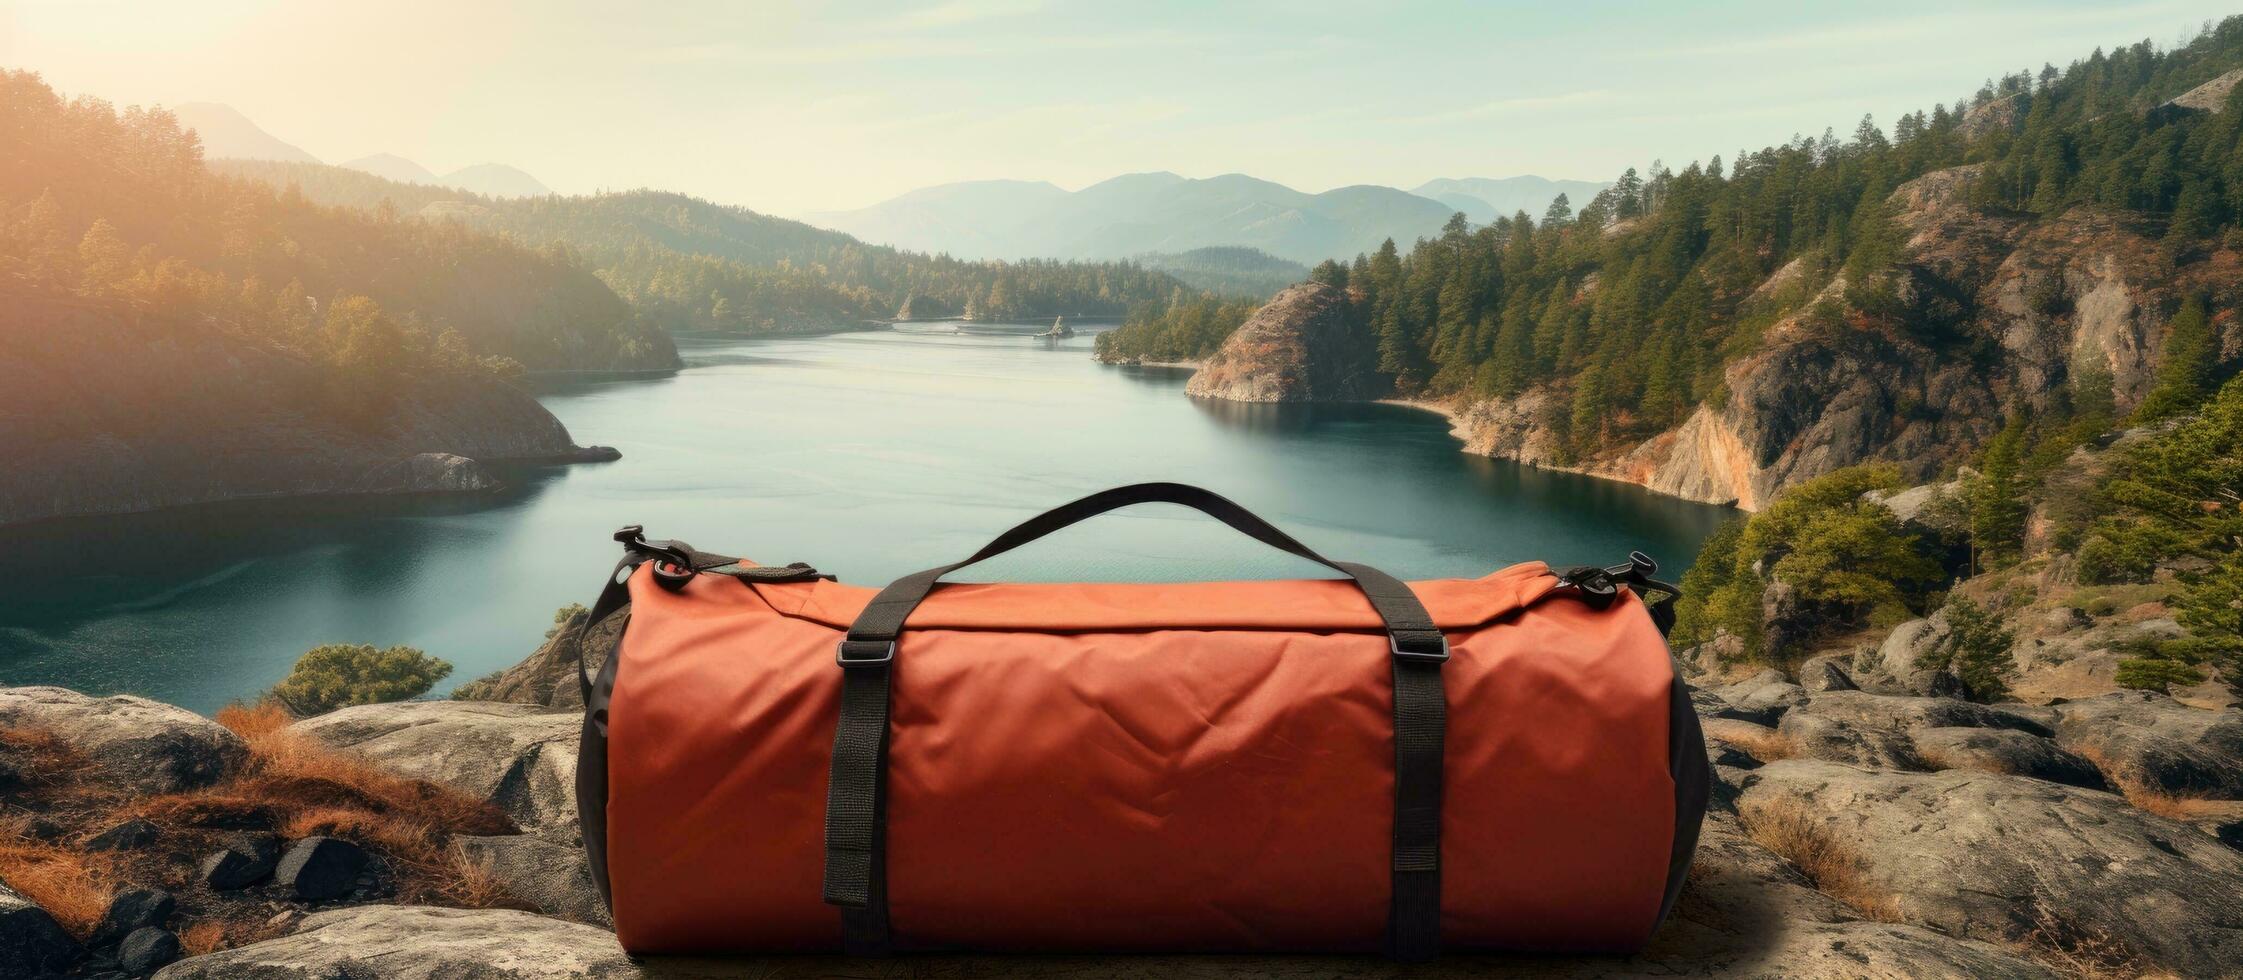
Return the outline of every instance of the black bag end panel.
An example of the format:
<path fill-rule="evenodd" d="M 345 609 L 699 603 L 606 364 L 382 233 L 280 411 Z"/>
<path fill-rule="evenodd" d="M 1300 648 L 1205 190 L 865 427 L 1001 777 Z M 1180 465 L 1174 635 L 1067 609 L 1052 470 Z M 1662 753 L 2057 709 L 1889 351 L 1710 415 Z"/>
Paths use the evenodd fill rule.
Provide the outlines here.
<path fill-rule="evenodd" d="M 1672 912 L 1690 871 L 1710 795 L 1711 769 L 1700 723 L 1678 662 L 1670 696 L 1670 726 L 1669 739 L 1670 769 L 1675 787 L 1675 827 L 1665 895 L 1658 916 L 1653 925 L 1654 934 Z"/>
<path fill-rule="evenodd" d="M 621 657 L 622 636 L 628 632 L 628 611 L 623 628 L 587 695 L 577 761 L 575 787 L 581 833 L 592 879 L 603 904 L 613 916 L 613 906 L 607 860 L 608 741 L 606 732 L 609 705 L 615 688 L 615 677 Z M 585 628 L 588 635 L 592 626 L 588 622 Z"/>

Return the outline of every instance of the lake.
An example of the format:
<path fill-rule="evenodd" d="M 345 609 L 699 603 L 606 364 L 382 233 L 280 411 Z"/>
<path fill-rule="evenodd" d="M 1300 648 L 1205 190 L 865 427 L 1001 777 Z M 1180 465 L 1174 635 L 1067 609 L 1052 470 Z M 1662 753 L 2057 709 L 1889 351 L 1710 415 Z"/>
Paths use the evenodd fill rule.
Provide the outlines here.
<path fill-rule="evenodd" d="M 0 530 L 0 685 L 57 684 L 93 693 L 132 692 L 206 712 L 271 686 L 304 650 L 329 641 L 414 645 L 457 665 L 441 690 L 515 663 L 537 646 L 557 606 L 591 600 L 620 550 L 609 535 L 620 524 L 766 563 L 801 561 L 866 586 L 965 557 L 1003 529 L 1050 506 L 1113 485 L 1162 479 L 1201 485 L 1241 502 L 1328 556 L 1365 562 L 1406 578 L 1477 576 L 1512 562 L 1612 563 L 1641 548 L 1675 576 L 1729 510 L 1660 497 L 1633 487 L 1462 454 L 1441 417 L 1392 405 L 1247 405 L 1187 399 L 1184 372 L 1099 366 L 1088 334 L 1065 340 L 882 331 L 763 341 L 683 340 L 686 370 L 666 378 L 541 380 L 540 396 L 580 443 L 618 446 L 622 461 L 522 472 L 497 496 L 261 501 Z M 960 575 L 967 578 L 1151 580 L 1319 576 L 1323 569 L 1266 548 L 1183 509 L 1160 504 L 1102 517 Z"/>

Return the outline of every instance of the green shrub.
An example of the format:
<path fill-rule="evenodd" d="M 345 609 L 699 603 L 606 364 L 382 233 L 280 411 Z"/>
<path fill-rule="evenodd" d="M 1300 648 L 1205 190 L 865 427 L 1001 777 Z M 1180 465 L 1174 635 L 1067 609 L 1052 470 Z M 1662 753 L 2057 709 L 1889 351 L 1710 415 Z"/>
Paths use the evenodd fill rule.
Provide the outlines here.
<path fill-rule="evenodd" d="M 299 659 L 288 676 L 271 690 L 271 696 L 302 718 L 353 705 L 391 702 L 418 697 L 452 672 L 452 664 L 401 644 L 380 650 L 369 644 L 329 644 L 312 649 Z"/>
<path fill-rule="evenodd" d="M 2115 680 L 2121 687 L 2169 693 L 2173 685 L 2187 686 L 2199 683 L 2204 679 L 2200 669 L 2182 660 L 2165 656 L 2122 658 L 2115 673 Z"/>
<path fill-rule="evenodd" d="M 2166 644 L 2174 653 L 2186 658 L 2189 663 L 2209 663 L 2218 669 L 2226 687 L 2243 698 L 2243 551 L 2232 551 L 2209 571 L 2189 576 L 2180 592 L 2172 600 L 2176 620 L 2190 631 L 2191 637 Z"/>
<path fill-rule="evenodd" d="M 1678 605 L 1677 641 L 1682 644 L 1704 643 L 1723 631 L 1739 639 L 1746 658 L 1763 659 L 1781 652 L 1764 650 L 1762 602 L 1770 577 L 1789 584 L 1803 614 L 1820 624 L 1850 626 L 1900 619 L 1943 574 L 1938 563 L 1918 550 L 1919 536 L 1905 528 L 1886 507 L 1861 499 L 1871 490 L 1892 490 L 1900 484 L 1897 468 L 1888 465 L 1845 468 L 1787 490 L 1756 515 L 1726 524 L 1710 537 L 1681 585 L 1686 596 Z"/>
<path fill-rule="evenodd" d="M 2015 635 L 2014 630 L 2003 626 L 2000 616 L 1958 593 L 1951 593 L 1943 609 L 1949 628 L 1947 635 L 1940 643 L 1918 657 L 1915 665 L 1922 669 L 1950 671 L 1962 682 L 1967 697 L 1972 701 L 1989 702 L 2008 696 L 2007 680 L 2014 675 L 2016 668 L 2012 651 Z"/>

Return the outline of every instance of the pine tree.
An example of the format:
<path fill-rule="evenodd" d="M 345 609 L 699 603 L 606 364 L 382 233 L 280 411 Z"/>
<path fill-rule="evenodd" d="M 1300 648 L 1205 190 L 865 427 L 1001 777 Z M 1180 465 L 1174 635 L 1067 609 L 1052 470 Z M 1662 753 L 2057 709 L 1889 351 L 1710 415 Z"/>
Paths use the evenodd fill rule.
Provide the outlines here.
<path fill-rule="evenodd" d="M 2137 424 L 2156 420 L 2186 411 L 2203 401 L 2210 391 L 2214 357 L 2211 325 L 2201 297 L 2191 297 L 2168 323 L 2166 335 L 2151 389 L 2136 409 L 2133 418 Z"/>

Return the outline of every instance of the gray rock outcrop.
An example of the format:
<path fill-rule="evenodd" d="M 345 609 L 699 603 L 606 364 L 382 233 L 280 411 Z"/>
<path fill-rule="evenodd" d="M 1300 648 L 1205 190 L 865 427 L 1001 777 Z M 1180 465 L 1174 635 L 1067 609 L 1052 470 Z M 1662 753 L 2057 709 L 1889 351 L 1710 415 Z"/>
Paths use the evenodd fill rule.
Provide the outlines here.
<path fill-rule="evenodd" d="M 1863 857 L 1863 885 L 1890 897 L 1906 921 L 1927 924 L 1957 936 L 2002 943 L 2098 943 L 2122 948 L 2129 961 L 2188 975 L 2226 975 L 2243 961 L 2243 855 L 2194 828 L 2133 810 L 2117 796 L 2021 777 L 1962 770 L 1922 774 L 1872 771 L 1816 760 L 1786 760 L 1748 773 L 1739 808 L 1780 804 L 1797 809 L 1836 839 L 1851 842 Z"/>
<path fill-rule="evenodd" d="M 1915 756 L 1930 768 L 1969 769 L 2027 777 L 2089 789 L 2105 790 L 2109 788 L 2101 773 L 2090 762 L 2064 750 L 2051 740 L 2013 729 L 1960 727 L 1936 727 L 1916 730 L 1911 735 Z"/>
<path fill-rule="evenodd" d="M 464 701 L 426 701 L 353 706 L 297 722 L 292 729 L 332 747 L 364 756 L 400 774 L 437 783 L 494 804 L 525 830 L 575 834 L 574 776 L 581 717 L 574 713 L 553 713 L 528 705 Z"/>
<path fill-rule="evenodd" d="M 1366 357 L 1363 335 L 1350 328 L 1346 293 L 1334 287 L 1310 281 L 1287 288 L 1252 315 L 1192 377 L 1185 391 L 1193 397 L 1246 402 L 1336 401 L 1375 399 L 1389 395 L 1391 390 L 1385 379 L 1375 373 L 1376 356 Z"/>
<path fill-rule="evenodd" d="M 2232 800 L 2243 799 L 2243 710 L 2206 711 L 2181 705 L 2167 696 L 2149 692 L 2127 691 L 2056 705 L 2055 737 L 2063 748 L 2095 763 L 2109 779 L 2122 786 L 2177 796 Z"/>
<path fill-rule="evenodd" d="M 110 773 L 122 788 L 142 793 L 164 793 L 207 786 L 234 772 L 247 759 L 247 748 L 239 737 L 211 720 L 177 707 L 127 695 L 97 698 L 58 687 L 0 688 L 0 727 L 26 727 L 48 731 Z"/>

